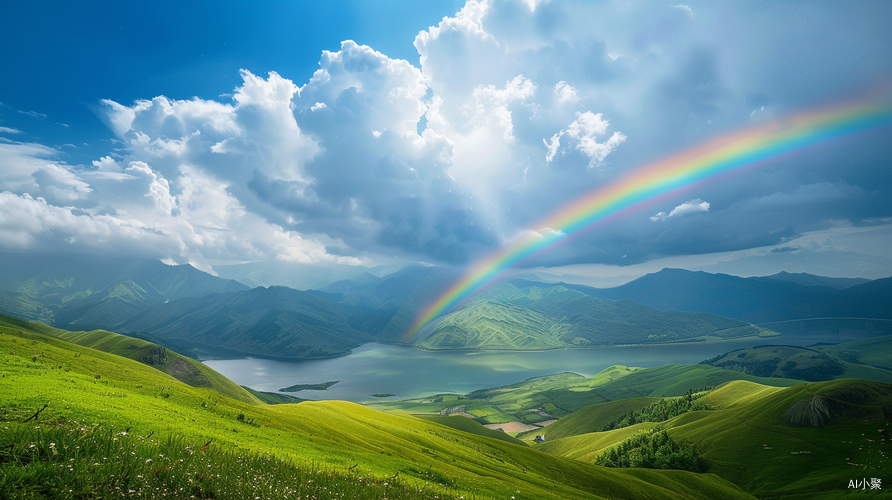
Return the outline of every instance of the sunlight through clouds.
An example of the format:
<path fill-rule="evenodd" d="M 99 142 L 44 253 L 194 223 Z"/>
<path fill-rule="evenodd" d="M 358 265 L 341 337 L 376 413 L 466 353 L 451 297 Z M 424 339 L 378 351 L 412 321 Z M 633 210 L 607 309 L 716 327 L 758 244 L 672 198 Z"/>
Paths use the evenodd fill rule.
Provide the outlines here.
<path fill-rule="evenodd" d="M 876 51 L 871 38 L 887 36 L 866 23 L 864 35 L 854 36 L 847 27 L 865 24 L 857 11 L 834 16 L 831 9 L 812 9 L 813 24 L 797 24 L 802 33 L 776 31 L 801 14 L 786 5 L 667 6 L 559 1 L 469 0 L 456 12 L 447 12 L 432 26 L 418 26 L 417 36 L 402 41 L 418 53 L 415 61 L 393 57 L 375 47 L 345 38 L 335 49 L 318 48 L 318 64 L 313 75 L 289 76 L 287 64 L 255 70 L 232 67 L 242 81 L 229 93 L 216 97 L 171 98 L 163 87 L 130 102 L 103 98 L 96 111 L 114 137 L 114 144 L 82 165 L 72 162 L 62 146 L 47 146 L 16 123 L 0 126 L 0 188 L 10 209 L 37 217 L 31 228 L 10 223 L 8 247 L 27 248 L 85 245 L 75 228 L 83 225 L 100 246 L 143 230 L 153 232 L 142 253 L 209 268 L 208 261 L 283 259 L 306 262 L 372 263 L 392 258 L 459 265 L 490 252 L 559 205 L 609 183 L 646 162 L 742 126 L 857 90 L 878 75 L 892 74 L 888 63 L 866 64 Z M 885 174 L 874 166 L 889 147 L 869 136 L 863 146 L 842 145 L 821 155 L 790 158 L 776 168 L 755 172 L 734 186 L 718 183 L 667 201 L 674 209 L 632 216 L 619 227 L 606 226 L 570 242 L 539 265 L 627 264 L 691 252 L 708 253 L 762 246 L 844 220 L 857 222 L 890 216 Z M 822 19 L 835 19 L 837 28 L 813 44 L 804 42 Z M 727 35 L 756 23 L 766 28 L 744 45 Z M 764 47 L 783 45 L 790 69 Z M 783 201 L 784 209 L 768 219 L 754 217 Z M 70 219 L 72 226 L 59 232 L 48 220 Z M 867 53 L 861 63 L 839 54 Z M 776 74 L 790 74 L 781 85 Z"/>

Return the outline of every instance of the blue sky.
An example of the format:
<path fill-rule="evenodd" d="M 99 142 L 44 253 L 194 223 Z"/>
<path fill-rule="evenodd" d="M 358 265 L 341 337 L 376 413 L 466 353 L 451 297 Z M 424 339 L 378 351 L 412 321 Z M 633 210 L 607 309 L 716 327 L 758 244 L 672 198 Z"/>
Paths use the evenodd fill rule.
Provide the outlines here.
<path fill-rule="evenodd" d="M 411 43 L 418 31 L 441 20 L 448 13 L 458 11 L 462 2 L 268 1 L 262 9 L 237 1 L 139 2 L 100 1 L 79 3 L 37 0 L 33 2 L 14 2 L 4 6 L 0 27 L 0 43 L 7 48 L 1 58 L 7 78 L 0 81 L 3 126 L 17 128 L 55 146 L 70 143 L 88 147 L 90 152 L 66 150 L 73 161 L 91 163 L 93 154 L 104 155 L 108 151 L 109 130 L 95 114 L 102 98 L 126 103 L 162 94 L 174 99 L 213 98 L 229 93 L 242 82 L 237 71 L 243 68 L 262 75 L 274 70 L 299 82 L 309 79 L 317 68 L 322 49 L 337 50 L 342 40 L 352 39 L 417 65 L 419 55 Z M 13 114 L 21 110 L 31 115 Z M 60 123 L 75 126 L 66 129 Z"/>
<path fill-rule="evenodd" d="M 4 77 L 0 84 L 0 245 L 7 251 L 117 253 L 189 263 L 206 270 L 237 262 L 276 261 L 324 266 L 397 265 L 419 262 L 462 266 L 500 247 L 567 200 L 613 181 L 646 162 L 732 131 L 803 109 L 857 97 L 892 82 L 892 35 L 885 24 L 892 11 L 889 2 L 691 2 L 687 3 L 512 0 L 466 2 L 89 2 L 29 2 L 4 6 L 0 24 Z M 530 264 L 536 272 L 599 284 L 673 266 L 750 275 L 784 271 L 873 278 L 892 274 L 892 148 L 888 128 L 826 144 L 762 170 L 695 190 L 592 232 Z"/>

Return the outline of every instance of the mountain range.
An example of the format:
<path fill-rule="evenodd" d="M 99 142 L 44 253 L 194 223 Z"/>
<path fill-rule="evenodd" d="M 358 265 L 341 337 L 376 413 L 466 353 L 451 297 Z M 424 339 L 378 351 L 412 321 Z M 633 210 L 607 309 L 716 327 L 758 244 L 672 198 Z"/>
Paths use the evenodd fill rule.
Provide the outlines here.
<path fill-rule="evenodd" d="M 592 345 L 656 343 L 776 335 L 773 330 L 788 333 L 795 328 L 785 322 L 819 318 L 867 318 L 868 335 L 887 333 L 892 321 L 892 279 L 864 280 L 781 273 L 770 277 L 747 278 L 667 268 L 613 289 L 598 289 L 580 285 L 509 279 L 474 295 L 421 330 L 413 339 L 404 337 L 418 313 L 460 276 L 448 268 L 412 266 L 381 277 L 365 272 L 314 290 L 303 291 L 281 286 L 251 288 L 239 282 L 210 275 L 188 265 L 172 266 L 149 260 L 109 260 L 83 256 L 49 260 L 44 255 L 10 255 L 0 267 L 0 313 L 45 322 L 59 328 L 82 330 L 107 329 L 153 340 L 175 348 L 219 349 L 247 355 L 304 358 L 338 356 L 367 341 L 408 343 L 424 349 L 545 349 Z"/>
<path fill-rule="evenodd" d="M 754 323 L 759 323 L 829 317 L 851 317 L 892 319 L 892 277 L 863 282 L 843 280 L 805 275 L 794 275 L 783 273 L 774 276 L 745 278 L 723 274 L 713 274 L 676 269 L 664 269 L 615 288 L 603 289 L 572 285 L 567 286 L 597 297 L 615 300 L 628 299 L 662 310 L 694 311 L 711 313 Z"/>
<path fill-rule="evenodd" d="M 198 270 L 189 265 L 168 265 L 156 260 L 100 258 L 85 255 L 55 256 L 16 253 L 2 255 L 3 264 L 0 268 L 0 312 L 32 320 L 38 320 L 65 327 L 81 329 L 107 328 L 118 324 L 147 308 L 173 300 L 215 293 L 229 293 L 249 289 L 246 285 L 233 280 L 221 279 Z"/>
<path fill-rule="evenodd" d="M 502 283 L 478 295 L 461 308 L 440 318 L 415 341 L 417 346 L 430 349 L 543 349 L 576 346 L 688 341 L 707 338 L 731 338 L 774 334 L 741 321 L 700 312 L 661 311 L 629 300 L 611 300 L 594 297 L 560 285 L 543 285 L 520 288 L 509 283 Z"/>

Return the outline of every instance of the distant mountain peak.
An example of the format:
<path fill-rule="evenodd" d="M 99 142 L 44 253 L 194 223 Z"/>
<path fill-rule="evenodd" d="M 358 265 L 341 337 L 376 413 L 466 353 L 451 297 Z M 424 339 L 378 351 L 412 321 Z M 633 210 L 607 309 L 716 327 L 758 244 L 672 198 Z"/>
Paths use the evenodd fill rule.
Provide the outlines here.
<path fill-rule="evenodd" d="M 764 278 L 780 281 L 790 282 L 805 286 L 826 286 L 838 289 L 842 289 L 866 283 L 872 280 L 861 278 L 834 278 L 803 273 L 791 273 L 782 271 L 773 275 L 767 276 Z"/>

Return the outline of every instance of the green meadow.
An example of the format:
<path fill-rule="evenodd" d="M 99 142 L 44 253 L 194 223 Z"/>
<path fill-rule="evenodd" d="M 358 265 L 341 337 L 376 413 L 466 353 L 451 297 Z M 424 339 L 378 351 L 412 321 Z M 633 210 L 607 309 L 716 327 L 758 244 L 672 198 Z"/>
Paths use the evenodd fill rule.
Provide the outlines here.
<path fill-rule="evenodd" d="M 331 401 L 268 405 L 232 383 L 229 396 L 211 387 L 194 387 L 153 366 L 41 333 L 39 324 L 8 322 L 0 328 L 0 451 L 0 496 L 23 498 L 108 498 L 112 497 L 179 498 L 193 495 L 197 498 L 294 498 L 310 496 L 338 498 L 626 498 L 752 498 L 748 493 L 716 475 L 685 472 L 606 468 L 537 451 L 526 445 L 473 432 L 399 412 L 385 413 L 351 403 Z"/>
<path fill-rule="evenodd" d="M 405 400 L 368 403 L 369 407 L 385 411 L 402 411 L 414 414 L 439 414 L 463 405 L 463 412 L 475 416 L 480 423 L 493 424 L 515 421 L 533 423 L 566 417 L 590 405 L 633 398 L 658 398 L 684 395 L 688 390 L 717 385 L 734 380 L 748 380 L 768 385 L 787 386 L 795 385 L 799 381 L 786 379 L 759 377 L 706 365 L 667 365 L 651 368 L 640 368 L 615 365 L 592 377 L 586 377 L 573 373 L 566 373 L 533 378 L 522 382 L 501 387 L 477 391 L 464 395 L 443 395 Z M 653 403 L 657 399 L 647 399 Z"/>
<path fill-rule="evenodd" d="M 337 401 L 312 401 L 240 387 L 200 363 L 146 341 L 102 331 L 71 332 L 3 316 L 0 329 L 0 498 L 511 498 L 518 499 L 799 498 L 880 497 L 883 492 L 846 489 L 850 478 L 880 478 L 890 469 L 888 429 L 892 429 L 892 384 L 851 378 L 810 383 L 776 376 L 764 377 L 708 364 L 639 368 L 615 365 L 590 378 L 566 372 L 466 394 L 447 394 L 402 401 L 381 401 L 362 405 Z M 892 342 L 888 337 L 865 344 L 842 345 L 806 355 L 822 366 L 840 359 L 845 372 L 878 373 L 867 369 Z M 540 424 L 528 431 L 507 433 L 486 428 L 483 424 Z M 773 352 L 756 350 L 731 359 L 751 362 Z M 625 467 L 630 464 L 688 468 L 706 472 Z M 786 356 L 806 368 L 802 351 Z M 546 442 L 534 442 L 533 436 L 545 434 Z"/>
<path fill-rule="evenodd" d="M 870 339 L 834 346 L 801 347 L 797 346 L 764 346 L 738 350 L 723 354 L 703 362 L 710 365 L 764 377 L 778 377 L 803 380 L 812 382 L 843 378 L 861 378 L 886 382 L 892 382 L 892 371 L 881 363 L 889 364 L 888 357 L 883 356 L 887 352 L 882 341 Z M 878 347 L 875 353 L 868 353 L 871 347 Z"/>
<path fill-rule="evenodd" d="M 787 388 L 773 387 L 746 381 L 733 381 L 715 390 L 701 399 L 710 409 L 685 413 L 658 424 L 649 422 L 605 432 L 581 432 L 574 435 L 565 431 L 560 438 L 536 446 L 540 451 L 592 463 L 605 451 L 642 431 L 662 425 L 674 440 L 692 443 L 709 462 L 709 471 L 729 480 L 761 498 L 839 498 L 852 477 L 882 477 L 892 466 L 888 441 L 889 411 L 892 407 L 892 385 L 862 380 L 845 379 L 837 381 L 803 384 Z M 605 413 L 604 404 L 583 410 L 591 414 Z M 808 420 L 817 414 L 817 420 Z"/>
<path fill-rule="evenodd" d="M 537 422 L 560 416 L 558 420 L 543 428 L 514 434 L 536 450 L 588 463 L 596 463 L 611 450 L 641 439 L 641 433 L 663 427 L 671 440 L 696 449 L 706 461 L 707 471 L 730 481 L 759 498 L 791 499 L 856 497 L 887 498 L 882 491 L 848 490 L 849 479 L 880 478 L 891 468 L 888 430 L 892 427 L 892 390 L 884 365 L 892 354 L 892 338 L 884 337 L 834 346 L 820 346 L 807 349 L 779 346 L 743 350 L 720 356 L 762 367 L 761 377 L 737 366 L 727 369 L 707 364 L 637 368 L 615 365 L 590 378 L 570 373 L 535 378 L 507 386 L 456 395 L 372 404 L 376 408 L 422 414 L 447 411 L 458 407 L 481 423 L 510 421 Z M 636 415 L 651 418 L 663 407 L 682 407 L 663 420 L 640 422 L 604 431 L 605 427 Z M 811 383 L 780 376 L 796 369 L 805 376 L 837 379 Z M 675 405 L 689 390 L 698 395 L 694 405 Z M 838 378 L 858 374 L 875 380 Z M 533 443 L 534 436 L 546 435 L 545 443 Z M 440 419 L 468 420 L 453 416 Z"/>

